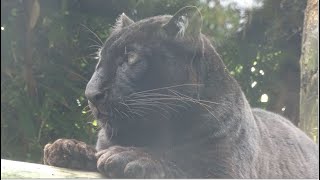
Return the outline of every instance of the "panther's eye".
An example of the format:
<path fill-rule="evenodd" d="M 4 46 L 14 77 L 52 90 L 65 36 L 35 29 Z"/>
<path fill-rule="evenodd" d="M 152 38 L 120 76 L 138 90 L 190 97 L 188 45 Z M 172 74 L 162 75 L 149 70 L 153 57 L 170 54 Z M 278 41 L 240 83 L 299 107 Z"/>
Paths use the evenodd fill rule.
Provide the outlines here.
<path fill-rule="evenodd" d="M 127 60 L 128 64 L 132 65 L 133 64 L 137 62 L 138 58 L 138 57 L 137 53 L 133 52 L 128 52 L 127 55 Z"/>

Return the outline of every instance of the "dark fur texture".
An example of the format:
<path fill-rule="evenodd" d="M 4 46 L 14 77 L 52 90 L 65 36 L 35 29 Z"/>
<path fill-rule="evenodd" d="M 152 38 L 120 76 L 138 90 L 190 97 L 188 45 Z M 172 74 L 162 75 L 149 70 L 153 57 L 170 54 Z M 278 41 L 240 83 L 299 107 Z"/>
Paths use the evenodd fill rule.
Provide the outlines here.
<path fill-rule="evenodd" d="M 87 86 L 86 95 L 94 115 L 100 122 L 101 129 L 99 133 L 96 148 L 97 169 L 108 177 L 115 178 L 318 178 L 318 146 L 300 130 L 285 118 L 267 111 L 251 108 L 237 82 L 230 75 L 221 59 L 207 38 L 200 31 L 202 21 L 200 13 L 196 7 L 186 7 L 173 16 L 158 16 L 134 22 L 123 14 L 119 18 L 112 33 L 102 48 L 100 60 L 90 81 Z M 93 168 L 91 163 L 94 150 L 89 148 L 85 151 L 84 145 L 66 140 L 59 140 L 45 147 L 45 164 L 82 169 Z M 87 161 L 90 163 L 70 163 L 73 157 L 75 162 Z"/>

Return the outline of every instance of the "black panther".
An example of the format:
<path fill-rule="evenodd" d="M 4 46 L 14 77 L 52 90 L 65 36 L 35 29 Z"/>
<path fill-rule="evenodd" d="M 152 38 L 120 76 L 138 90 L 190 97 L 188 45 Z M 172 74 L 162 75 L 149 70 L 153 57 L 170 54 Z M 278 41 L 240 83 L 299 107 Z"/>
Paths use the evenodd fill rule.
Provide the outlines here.
<path fill-rule="evenodd" d="M 73 139 L 60 139 L 53 143 L 45 146 L 44 153 L 44 164 L 79 169 L 97 170 L 109 178 L 318 178 L 318 167 L 319 163 L 318 146 L 304 133 L 288 120 L 276 114 L 259 109 L 251 108 L 236 80 L 230 75 L 218 53 L 208 39 L 201 33 L 202 17 L 197 7 L 185 7 L 172 16 L 167 15 L 152 17 L 135 22 L 124 14 L 119 17 L 110 36 L 105 42 L 100 52 L 100 57 L 92 77 L 86 88 L 85 93 L 94 116 L 99 120 L 100 130 L 95 148 Z"/>

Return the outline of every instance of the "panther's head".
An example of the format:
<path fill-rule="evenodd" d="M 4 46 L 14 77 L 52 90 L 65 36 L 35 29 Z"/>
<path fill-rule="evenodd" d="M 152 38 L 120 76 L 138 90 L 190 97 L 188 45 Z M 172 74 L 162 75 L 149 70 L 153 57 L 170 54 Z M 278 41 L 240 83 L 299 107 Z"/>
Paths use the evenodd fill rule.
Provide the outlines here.
<path fill-rule="evenodd" d="M 125 131 L 135 129 L 136 132 L 148 129 L 152 132 L 171 122 L 173 118 L 180 119 L 176 116 L 181 116 L 182 112 L 188 112 L 193 105 L 207 106 L 197 100 L 203 95 L 205 89 L 203 87 L 207 77 L 208 79 L 209 64 L 200 60 L 205 56 L 204 48 L 205 40 L 201 32 L 202 18 L 199 10 L 195 7 L 185 7 L 177 12 L 174 16 L 158 16 L 134 22 L 123 13 L 118 19 L 111 34 L 104 44 L 99 53 L 100 57 L 92 77 L 86 88 L 85 94 L 89 101 L 90 107 L 95 117 L 103 124 L 107 123 L 114 128 Z"/>

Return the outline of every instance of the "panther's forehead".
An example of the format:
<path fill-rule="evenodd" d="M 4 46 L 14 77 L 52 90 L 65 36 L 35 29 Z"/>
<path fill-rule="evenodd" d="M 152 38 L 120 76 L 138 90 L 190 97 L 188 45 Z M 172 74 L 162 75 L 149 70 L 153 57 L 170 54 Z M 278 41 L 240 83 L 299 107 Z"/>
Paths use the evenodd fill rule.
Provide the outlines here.
<path fill-rule="evenodd" d="M 155 44 L 159 44 L 163 42 L 168 42 L 174 44 L 178 44 L 177 47 L 185 50 L 194 52 L 196 48 L 197 49 L 202 48 L 202 46 L 186 38 L 184 39 L 176 39 L 178 38 L 168 36 L 162 27 L 169 22 L 172 17 L 171 15 L 163 15 L 161 16 L 157 16 L 141 20 L 133 23 L 127 26 L 120 29 L 113 29 L 109 37 L 104 44 L 102 48 L 102 56 L 106 54 L 105 52 L 107 52 L 114 55 L 123 53 L 127 47 L 132 46 L 133 44 L 142 46 L 147 45 L 146 47 L 154 46 Z M 174 48 L 177 52 L 180 51 Z M 168 49 L 169 51 L 173 49 Z M 159 46 L 163 46 L 163 44 Z"/>
<path fill-rule="evenodd" d="M 112 30 L 111 35 L 118 32 L 123 33 L 128 32 L 132 33 L 144 31 L 149 30 L 147 29 L 159 28 L 166 24 L 172 17 L 171 15 L 160 15 L 162 16 L 157 16 L 144 19 L 141 20 L 133 23 L 125 27 L 121 28 L 114 27 Z"/>
<path fill-rule="evenodd" d="M 128 26 L 125 27 L 120 29 L 118 28 L 114 28 L 111 33 L 109 37 L 106 41 L 103 47 L 106 48 L 113 48 L 114 46 L 119 47 L 124 47 L 124 45 L 135 41 L 135 42 L 140 41 L 147 40 L 155 36 L 159 35 L 162 26 L 168 22 L 172 16 L 168 15 L 163 15 L 161 16 L 157 16 L 141 20 L 133 23 Z"/>

